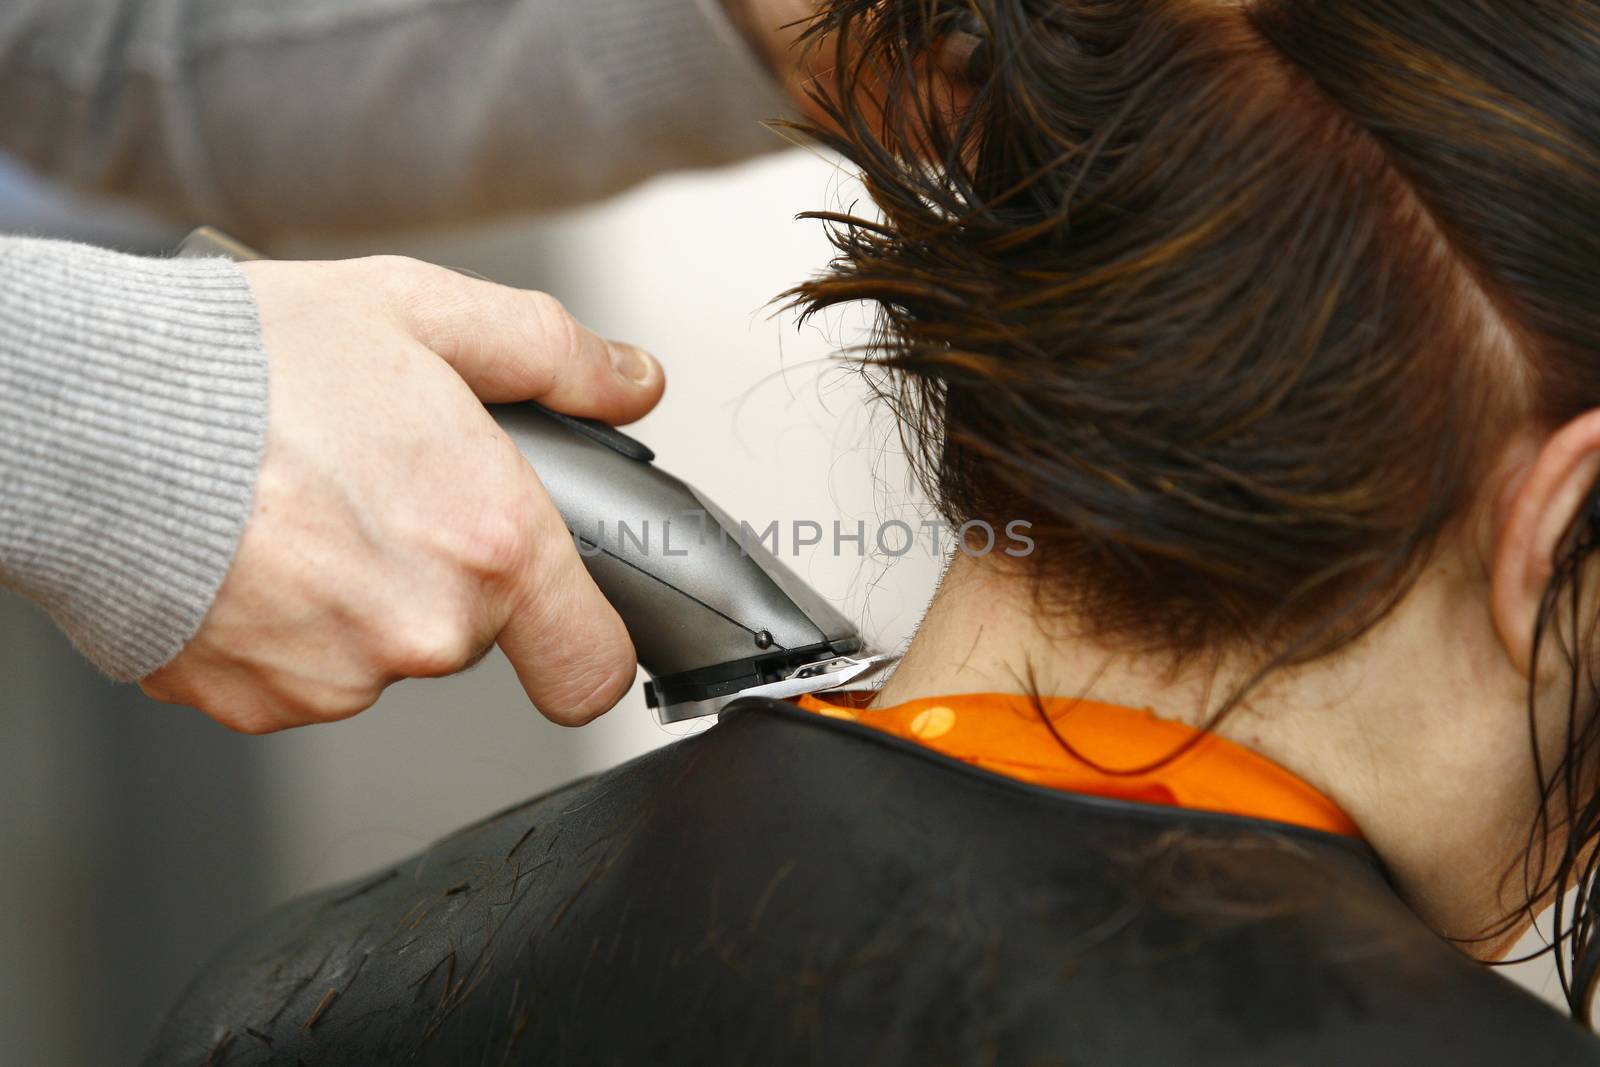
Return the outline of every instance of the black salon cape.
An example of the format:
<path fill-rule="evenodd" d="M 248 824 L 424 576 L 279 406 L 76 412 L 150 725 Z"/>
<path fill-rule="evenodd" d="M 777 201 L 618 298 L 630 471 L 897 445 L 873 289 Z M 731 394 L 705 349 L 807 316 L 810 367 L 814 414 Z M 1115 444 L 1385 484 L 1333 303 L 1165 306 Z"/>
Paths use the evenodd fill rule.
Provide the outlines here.
<path fill-rule="evenodd" d="M 146 1064 L 755 1065 L 1061 1065 L 1065 1067 L 1600 1064 L 1600 1041 L 1430 933 L 1397 898 L 1370 852 L 1355 841 L 1267 822 L 1061 794 L 985 773 L 857 725 L 750 698 L 734 705 L 713 729 L 464 829 L 402 865 L 278 909 L 225 950 L 196 981 L 166 1022 Z"/>

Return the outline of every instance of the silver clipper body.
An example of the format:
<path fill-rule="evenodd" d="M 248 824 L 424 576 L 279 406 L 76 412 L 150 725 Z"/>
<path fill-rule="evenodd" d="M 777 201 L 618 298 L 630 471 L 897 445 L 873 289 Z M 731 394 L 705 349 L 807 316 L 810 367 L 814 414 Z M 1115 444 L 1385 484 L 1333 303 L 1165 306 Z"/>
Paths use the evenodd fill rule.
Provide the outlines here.
<path fill-rule="evenodd" d="M 855 626 L 770 553 L 754 530 L 736 522 L 700 492 L 654 465 L 651 450 L 609 426 L 559 415 L 534 404 L 491 406 L 492 414 L 532 464 L 563 517 L 593 578 L 627 624 L 642 666 L 650 676 L 645 697 L 664 723 L 709 714 L 734 697 L 754 692 L 787 697 L 843 684 L 882 664 L 881 657 L 856 658 L 864 644 Z"/>

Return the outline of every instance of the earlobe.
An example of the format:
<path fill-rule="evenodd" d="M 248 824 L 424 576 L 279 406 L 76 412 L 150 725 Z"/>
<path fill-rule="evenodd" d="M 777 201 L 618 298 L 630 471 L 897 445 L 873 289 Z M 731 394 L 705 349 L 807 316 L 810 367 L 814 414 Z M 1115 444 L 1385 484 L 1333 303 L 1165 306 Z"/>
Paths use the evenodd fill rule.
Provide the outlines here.
<path fill-rule="evenodd" d="M 1523 446 L 1527 453 L 1506 463 L 1508 482 L 1497 503 L 1491 577 L 1491 614 L 1498 634 L 1510 660 L 1524 676 L 1533 676 L 1532 645 L 1540 606 L 1553 574 L 1555 560 L 1573 521 L 1592 496 L 1600 475 L 1600 409 L 1572 420 L 1542 442 Z"/>

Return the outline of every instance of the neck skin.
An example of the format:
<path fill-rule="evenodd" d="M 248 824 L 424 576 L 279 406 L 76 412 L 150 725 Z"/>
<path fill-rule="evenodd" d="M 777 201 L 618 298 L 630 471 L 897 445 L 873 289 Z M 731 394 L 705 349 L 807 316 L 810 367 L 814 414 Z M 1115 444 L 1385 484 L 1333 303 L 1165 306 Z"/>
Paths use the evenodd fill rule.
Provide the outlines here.
<path fill-rule="evenodd" d="M 1279 763 L 1325 793 L 1353 819 L 1387 866 L 1408 902 L 1431 927 L 1480 959 L 1502 958 L 1526 927 L 1486 940 L 1477 940 L 1525 903 L 1519 859 L 1528 845 L 1536 804 L 1525 678 L 1510 664 L 1496 635 L 1488 610 L 1487 576 L 1473 553 L 1446 552 L 1381 624 L 1357 643 L 1320 661 L 1272 676 L 1219 725 L 1216 732 Z M 986 692 L 1027 693 L 1030 675 L 1039 695 L 1074 697 L 1153 710 L 1159 716 L 1201 726 L 1244 674 L 1211 661 L 1192 669 L 1156 670 L 1135 657 L 1041 626 L 1031 586 L 996 558 L 976 559 L 957 554 L 906 656 L 876 699 L 881 706 L 931 696 Z"/>

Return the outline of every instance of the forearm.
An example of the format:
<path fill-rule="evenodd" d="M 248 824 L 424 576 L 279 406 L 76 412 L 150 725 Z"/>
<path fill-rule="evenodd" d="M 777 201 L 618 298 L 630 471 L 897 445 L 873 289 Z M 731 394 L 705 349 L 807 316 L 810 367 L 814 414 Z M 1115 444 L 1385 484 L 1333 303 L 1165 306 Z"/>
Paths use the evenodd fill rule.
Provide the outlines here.
<path fill-rule="evenodd" d="M 151 261 L 63 243 L 0 237 L 0 584 L 40 603 L 96 664 L 121 681 L 140 678 L 169 661 L 197 630 L 228 569 L 250 508 L 267 425 L 267 369 L 251 291 L 236 266 L 222 261 Z"/>
<path fill-rule="evenodd" d="M 0 18 L 0 148 L 79 186 L 135 197 L 182 218 L 221 222 L 250 237 L 290 229 L 406 225 L 565 205 L 602 197 L 663 169 L 725 163 L 783 144 L 759 122 L 784 113 L 785 101 L 771 77 L 731 30 L 717 0 L 330 0 L 314 5 L 240 0 L 25 0 Z"/>

